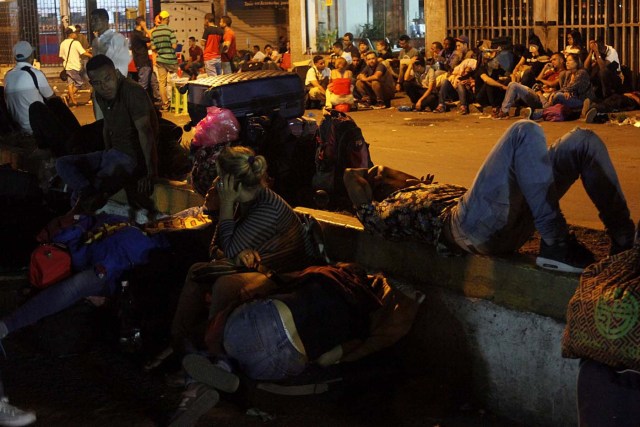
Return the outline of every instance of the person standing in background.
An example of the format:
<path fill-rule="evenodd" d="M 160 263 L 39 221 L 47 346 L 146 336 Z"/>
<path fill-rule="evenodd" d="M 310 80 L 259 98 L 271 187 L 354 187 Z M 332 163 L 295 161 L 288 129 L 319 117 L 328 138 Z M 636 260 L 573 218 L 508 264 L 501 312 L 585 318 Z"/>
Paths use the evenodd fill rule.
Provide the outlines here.
<path fill-rule="evenodd" d="M 223 44 L 221 57 L 223 74 L 231 74 L 234 70 L 235 67 L 233 63 L 237 53 L 235 32 L 231 29 L 232 19 L 227 15 L 221 17 L 220 22 L 220 27 L 224 29 Z"/>
<path fill-rule="evenodd" d="M 163 110 L 169 110 L 170 102 L 167 92 L 168 78 L 169 74 L 177 71 L 178 67 L 178 62 L 175 50 L 177 46 L 177 39 L 174 31 L 168 26 L 170 19 L 170 14 L 164 10 L 159 13 L 160 20 L 160 24 L 153 29 L 151 38 L 152 48 L 157 52 L 156 62 Z"/>

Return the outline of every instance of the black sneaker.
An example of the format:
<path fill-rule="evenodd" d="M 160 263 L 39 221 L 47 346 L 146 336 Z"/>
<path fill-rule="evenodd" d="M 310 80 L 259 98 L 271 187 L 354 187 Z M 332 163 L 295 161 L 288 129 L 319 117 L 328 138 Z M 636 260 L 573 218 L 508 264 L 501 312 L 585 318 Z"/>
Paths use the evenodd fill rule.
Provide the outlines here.
<path fill-rule="evenodd" d="M 594 254 L 579 242 L 578 242 L 573 233 L 570 233 L 565 240 L 556 243 L 552 245 L 548 245 L 541 239 L 539 255 L 536 260 L 536 263 L 539 267 L 560 272 L 575 273 L 582 273 L 587 266 L 595 262 Z"/>

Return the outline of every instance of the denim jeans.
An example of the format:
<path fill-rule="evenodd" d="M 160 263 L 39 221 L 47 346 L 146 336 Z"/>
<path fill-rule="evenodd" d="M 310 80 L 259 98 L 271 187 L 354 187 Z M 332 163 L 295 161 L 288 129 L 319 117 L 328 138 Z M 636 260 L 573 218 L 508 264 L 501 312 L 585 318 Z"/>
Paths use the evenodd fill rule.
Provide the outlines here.
<path fill-rule="evenodd" d="M 567 98 L 563 92 L 555 92 L 551 97 L 548 105 L 545 105 L 545 107 L 557 104 L 562 104 L 572 109 L 579 108 L 583 106 L 584 100 L 575 97 L 571 97 Z"/>
<path fill-rule="evenodd" d="M 81 192 L 91 189 L 112 194 L 123 188 L 127 182 L 131 180 L 137 165 L 136 159 L 116 149 L 111 149 L 103 151 L 60 157 L 56 163 L 57 173 L 72 191 L 72 204 L 76 201 Z"/>
<path fill-rule="evenodd" d="M 485 254 L 507 253 L 518 249 L 527 239 L 535 227 L 544 239 L 552 241 L 563 238 L 567 232 L 567 225 L 559 206 L 559 200 L 577 179 L 581 179 L 587 193 L 597 208 L 609 235 L 619 243 L 633 242 L 634 226 L 616 174 L 605 146 L 601 139 L 591 131 L 577 128 L 566 134 L 548 149 L 542 128 L 532 121 L 522 120 L 511 125 L 490 153 L 477 175 L 470 190 L 463 196 L 452 213 L 452 229 L 460 238 L 458 243 L 474 252 Z"/>
<path fill-rule="evenodd" d="M 305 356 L 298 352 L 288 338 L 278 311 L 272 299 L 254 301 L 243 305 L 236 309 L 227 320 L 224 333 L 224 347 L 228 356 L 237 361 L 241 368 L 250 378 L 262 380 L 278 380 L 297 375 L 303 372 L 307 365 Z"/>
<path fill-rule="evenodd" d="M 82 299 L 91 296 L 108 296 L 114 292 L 114 282 L 108 272 L 102 278 L 97 275 L 93 268 L 89 268 L 74 275 L 41 291 L 12 313 L 3 319 L 10 333 L 37 322 L 43 318 L 57 313 L 71 306 Z"/>
<path fill-rule="evenodd" d="M 219 58 L 213 58 L 215 59 L 208 60 L 204 62 L 205 70 L 207 75 L 210 76 L 222 75 L 222 66 L 221 59 Z"/>
<path fill-rule="evenodd" d="M 439 105 L 444 105 L 446 101 L 458 99 L 458 93 L 449 80 L 445 80 L 442 85 L 439 91 Z"/>
<path fill-rule="evenodd" d="M 520 100 L 533 109 L 542 107 L 542 103 L 537 93 L 530 88 L 519 83 L 511 82 L 508 86 L 501 108 L 503 113 L 508 113 L 510 107 L 514 106 L 517 101 Z"/>
<path fill-rule="evenodd" d="M 221 66 L 222 74 L 232 74 L 233 71 L 232 70 L 231 63 L 229 62 L 221 62 Z"/>

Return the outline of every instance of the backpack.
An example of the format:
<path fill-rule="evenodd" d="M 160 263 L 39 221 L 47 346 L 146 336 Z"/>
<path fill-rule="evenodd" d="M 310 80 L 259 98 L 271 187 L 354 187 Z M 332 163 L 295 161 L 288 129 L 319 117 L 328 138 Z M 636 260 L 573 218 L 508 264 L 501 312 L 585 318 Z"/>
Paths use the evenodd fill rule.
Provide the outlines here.
<path fill-rule="evenodd" d="M 364 139 L 361 129 L 357 126 L 350 116 L 342 112 L 331 109 L 324 117 L 319 127 L 316 137 L 317 146 L 315 160 L 316 170 L 312 180 L 312 186 L 314 190 L 323 190 L 330 194 L 329 205 L 334 208 L 350 207 L 343 181 L 343 175 L 346 168 L 368 168 L 373 166 L 370 157 L 369 146 Z"/>
<path fill-rule="evenodd" d="M 556 104 L 549 107 L 543 108 L 543 119 L 546 121 L 559 122 L 566 121 L 571 113 L 571 109 L 563 104 Z"/>

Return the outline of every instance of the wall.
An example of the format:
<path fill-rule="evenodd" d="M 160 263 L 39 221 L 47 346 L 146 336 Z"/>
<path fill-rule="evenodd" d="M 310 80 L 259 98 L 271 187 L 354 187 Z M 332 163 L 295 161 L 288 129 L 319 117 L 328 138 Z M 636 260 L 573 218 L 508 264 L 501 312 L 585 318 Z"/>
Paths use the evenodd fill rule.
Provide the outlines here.
<path fill-rule="evenodd" d="M 183 45 L 185 49 L 188 47 L 187 39 L 191 36 L 196 37 L 196 40 L 200 40 L 204 30 L 204 14 L 211 12 L 211 2 L 163 2 L 161 5 L 161 10 L 165 10 L 169 12 L 171 16 L 169 26 L 175 30 L 178 43 Z"/>

